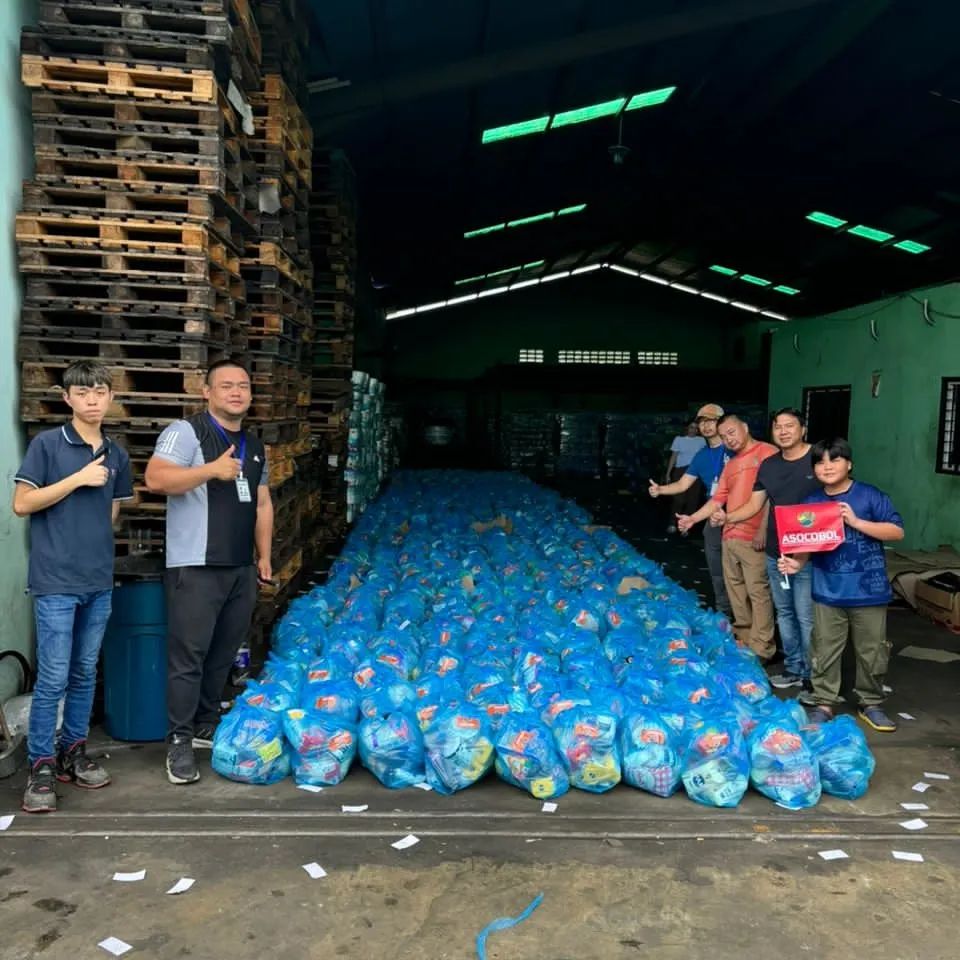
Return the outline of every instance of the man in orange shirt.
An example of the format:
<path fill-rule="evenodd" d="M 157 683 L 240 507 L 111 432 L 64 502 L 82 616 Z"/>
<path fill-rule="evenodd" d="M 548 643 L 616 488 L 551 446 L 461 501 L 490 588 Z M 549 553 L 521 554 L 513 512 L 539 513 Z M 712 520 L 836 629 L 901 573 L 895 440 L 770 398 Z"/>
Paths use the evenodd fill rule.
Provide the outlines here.
<path fill-rule="evenodd" d="M 747 425 L 734 414 L 727 414 L 718 422 L 718 433 L 732 455 L 723 470 L 716 490 L 709 500 L 693 515 L 677 515 L 677 526 L 681 532 L 708 518 L 713 526 L 723 526 L 722 554 L 724 579 L 734 616 L 734 631 L 739 644 L 748 646 L 763 660 L 769 660 L 775 654 L 773 605 L 767 576 L 764 550 L 768 507 L 746 520 L 730 523 L 726 522 L 726 510 L 737 510 L 751 499 L 760 463 L 778 452 L 776 446 L 753 439 Z"/>

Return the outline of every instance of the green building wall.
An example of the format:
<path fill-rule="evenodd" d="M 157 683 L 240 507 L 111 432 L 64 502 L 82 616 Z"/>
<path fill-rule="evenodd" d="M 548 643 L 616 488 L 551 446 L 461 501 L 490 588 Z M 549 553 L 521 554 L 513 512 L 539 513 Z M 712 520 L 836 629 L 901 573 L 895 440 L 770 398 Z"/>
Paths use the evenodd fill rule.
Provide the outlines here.
<path fill-rule="evenodd" d="M 0 129 L 2 136 L 0 163 L 0 333 L 0 469 L 4 482 L 0 494 L 0 559 L 0 650 L 13 649 L 32 656 L 32 615 L 30 600 L 25 594 L 27 559 L 27 531 L 25 521 L 15 517 L 9 505 L 13 487 L 12 482 L 23 451 L 18 398 L 17 337 L 20 315 L 21 289 L 14 238 L 14 217 L 20 206 L 22 180 L 30 176 L 32 169 L 32 139 L 29 122 L 29 99 L 20 82 L 19 51 L 20 27 L 35 18 L 35 4 L 26 0 L 3 0 L 0 4 Z M 0 703 L 12 694 L 18 682 L 18 669 L 8 657 L 0 663 Z"/>
<path fill-rule="evenodd" d="M 850 435 L 855 461 L 855 476 L 888 492 L 905 521 L 905 547 L 928 550 L 945 543 L 960 547 L 960 477 L 936 473 L 936 462 L 942 377 L 960 377 L 960 283 L 921 290 L 826 316 L 794 321 L 778 329 L 773 338 L 769 400 L 771 409 L 801 403 L 804 387 L 851 385 Z M 921 303 L 928 299 L 935 325 L 926 322 Z M 879 373 L 879 392 L 874 397 L 872 385 L 874 376 Z"/>

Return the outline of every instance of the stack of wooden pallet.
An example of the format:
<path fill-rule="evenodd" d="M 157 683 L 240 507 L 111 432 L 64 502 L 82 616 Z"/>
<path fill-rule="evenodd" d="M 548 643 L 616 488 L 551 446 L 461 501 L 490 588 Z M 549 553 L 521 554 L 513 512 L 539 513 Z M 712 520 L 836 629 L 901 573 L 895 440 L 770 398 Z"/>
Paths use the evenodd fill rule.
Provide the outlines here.
<path fill-rule="evenodd" d="M 38 26 L 22 34 L 22 78 L 32 92 L 37 175 L 24 186 L 24 209 L 16 224 L 20 266 L 27 280 L 20 345 L 22 364 L 22 416 L 32 433 L 64 418 L 57 388 L 64 366 L 81 357 L 100 357 L 115 369 L 116 402 L 108 423 L 133 458 L 138 499 L 125 515 L 121 551 L 161 547 L 164 503 L 142 487 L 142 470 L 158 432 L 167 422 L 196 410 L 206 364 L 246 349 L 249 323 L 240 260 L 258 222 L 257 184 L 244 121 L 245 83 L 258 78 L 260 39 L 246 0 L 40 0 Z"/>
<path fill-rule="evenodd" d="M 242 267 L 250 308 L 249 347 L 256 399 L 250 415 L 267 440 L 275 512 L 274 577 L 277 584 L 268 603 L 259 608 L 254 621 L 268 629 L 274 613 L 298 587 L 303 560 L 303 513 L 309 502 L 307 462 L 312 455 L 309 423 L 310 379 L 303 366 L 309 359 L 312 324 L 313 267 L 310 252 L 308 208 L 312 171 L 313 132 L 291 81 L 300 75 L 290 70 L 303 60 L 285 55 L 290 36 L 305 36 L 302 26 L 303 10 L 292 0 L 258 0 L 255 9 L 262 35 L 264 72 L 258 90 L 250 96 L 254 127 L 250 145 L 256 168 L 260 217 L 256 238 L 248 244 Z"/>
<path fill-rule="evenodd" d="M 310 422 L 318 455 L 317 482 L 322 494 L 317 522 L 317 537 L 321 541 L 338 539 L 346 523 L 346 489 L 344 481 L 349 413 L 352 393 L 351 376 L 354 365 L 354 332 L 357 261 L 357 214 L 354 173 L 342 151 L 317 151 L 315 158 L 310 228 L 313 247 L 314 277 L 312 379 Z"/>

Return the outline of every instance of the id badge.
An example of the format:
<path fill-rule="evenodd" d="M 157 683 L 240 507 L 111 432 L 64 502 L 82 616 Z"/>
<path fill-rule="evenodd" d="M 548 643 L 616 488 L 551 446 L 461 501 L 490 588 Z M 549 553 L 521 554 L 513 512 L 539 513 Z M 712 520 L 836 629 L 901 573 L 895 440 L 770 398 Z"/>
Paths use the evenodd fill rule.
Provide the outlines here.
<path fill-rule="evenodd" d="M 249 481 L 243 477 L 239 477 L 235 480 L 239 502 L 246 503 L 251 502 L 251 495 Z"/>

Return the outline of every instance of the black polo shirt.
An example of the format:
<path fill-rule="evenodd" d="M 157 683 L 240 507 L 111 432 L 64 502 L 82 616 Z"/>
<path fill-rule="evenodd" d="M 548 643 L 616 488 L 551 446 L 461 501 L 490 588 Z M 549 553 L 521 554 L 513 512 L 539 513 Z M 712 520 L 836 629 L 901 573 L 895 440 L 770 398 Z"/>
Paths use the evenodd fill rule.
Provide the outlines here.
<path fill-rule="evenodd" d="M 166 518 L 166 564 L 167 568 L 187 566 L 236 566 L 252 564 L 254 559 L 254 538 L 259 487 L 268 485 L 268 470 L 264 446 L 258 438 L 244 431 L 232 432 L 218 428 L 209 413 L 205 412 L 169 425 L 157 440 L 154 455 L 182 467 L 191 467 L 209 463 L 221 456 L 228 447 L 227 439 L 235 446 L 235 457 L 244 446 L 243 476 L 249 485 L 250 502 L 240 501 L 235 481 L 211 480 L 182 495 L 169 496 Z"/>
<path fill-rule="evenodd" d="M 22 463 L 14 479 L 36 488 L 47 487 L 77 472 L 102 455 L 110 476 L 104 487 L 81 487 L 54 505 L 30 516 L 30 551 L 28 585 L 33 594 L 82 594 L 113 588 L 114 538 L 112 522 L 112 501 L 133 499 L 132 479 L 129 457 L 125 450 L 104 434 L 101 449 L 95 450 L 82 439 L 71 422 L 38 434 L 29 445 Z"/>

